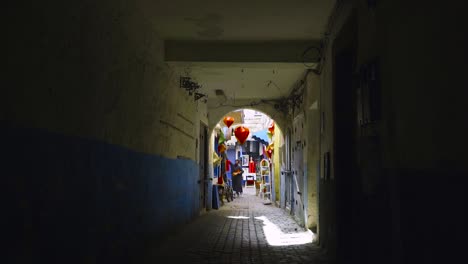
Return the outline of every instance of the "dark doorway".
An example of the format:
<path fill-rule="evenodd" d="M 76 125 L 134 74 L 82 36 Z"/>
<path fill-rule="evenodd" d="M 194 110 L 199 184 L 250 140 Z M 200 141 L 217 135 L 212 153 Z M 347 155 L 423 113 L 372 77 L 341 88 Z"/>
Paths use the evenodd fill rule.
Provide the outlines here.
<path fill-rule="evenodd" d="M 354 61 L 354 53 L 350 50 L 346 50 L 336 55 L 335 60 L 335 85 L 334 98 L 335 114 L 334 118 L 335 128 L 335 149 L 334 162 L 336 190 L 337 252 L 338 259 L 346 260 L 355 259 L 351 256 L 352 252 L 353 229 L 357 229 L 353 221 L 358 210 L 359 200 L 357 199 L 358 193 L 357 188 L 359 184 L 356 161 L 356 109 L 355 104 L 356 100 L 353 85 L 353 79 L 352 77 Z"/>

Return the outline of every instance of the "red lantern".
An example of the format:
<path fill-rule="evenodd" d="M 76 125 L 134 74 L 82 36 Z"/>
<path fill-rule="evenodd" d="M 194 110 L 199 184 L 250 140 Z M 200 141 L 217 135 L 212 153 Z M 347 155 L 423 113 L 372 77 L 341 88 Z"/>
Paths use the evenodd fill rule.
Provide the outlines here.
<path fill-rule="evenodd" d="M 268 129 L 273 136 L 274 133 L 275 125 L 273 121 L 272 123 L 268 128 Z"/>
<path fill-rule="evenodd" d="M 248 128 L 243 126 L 239 126 L 235 129 L 234 133 L 236 138 L 242 146 L 243 143 L 244 145 L 244 143 L 248 137 L 250 132 Z"/>
<path fill-rule="evenodd" d="M 218 152 L 221 153 L 225 152 L 226 148 L 225 144 L 219 144 L 218 147 Z"/>
<path fill-rule="evenodd" d="M 234 118 L 230 117 L 231 116 L 226 116 L 223 121 L 225 125 L 229 128 L 234 122 Z"/>

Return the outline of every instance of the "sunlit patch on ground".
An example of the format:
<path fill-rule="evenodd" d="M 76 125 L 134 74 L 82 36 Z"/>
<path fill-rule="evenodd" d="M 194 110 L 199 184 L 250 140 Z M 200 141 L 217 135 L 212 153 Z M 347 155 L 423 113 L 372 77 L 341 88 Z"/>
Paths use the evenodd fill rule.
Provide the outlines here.
<path fill-rule="evenodd" d="M 245 216 L 227 216 L 227 218 L 236 219 L 249 219 L 249 217 Z"/>
<path fill-rule="evenodd" d="M 258 216 L 260 217 L 255 217 L 255 219 L 263 221 L 264 226 L 263 227 L 267 242 L 272 246 L 279 246 L 298 245 L 312 243 L 314 238 L 314 234 L 310 230 L 302 232 L 288 233 L 282 232 L 280 228 L 269 220 L 264 216 Z"/>

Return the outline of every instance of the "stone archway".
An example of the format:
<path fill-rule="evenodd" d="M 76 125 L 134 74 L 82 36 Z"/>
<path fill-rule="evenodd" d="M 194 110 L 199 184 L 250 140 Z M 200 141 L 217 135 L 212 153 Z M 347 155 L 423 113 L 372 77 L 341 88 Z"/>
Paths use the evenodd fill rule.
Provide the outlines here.
<path fill-rule="evenodd" d="M 232 111 L 240 109 L 250 109 L 262 112 L 267 115 L 272 119 L 276 121 L 274 122 L 282 129 L 288 128 L 287 115 L 276 108 L 274 104 L 261 102 L 259 103 L 254 103 L 250 100 L 236 100 L 236 104 L 234 105 L 229 104 L 213 107 L 208 106 L 208 109 L 209 131 L 212 131 L 216 125 L 221 119 L 223 116 Z"/>

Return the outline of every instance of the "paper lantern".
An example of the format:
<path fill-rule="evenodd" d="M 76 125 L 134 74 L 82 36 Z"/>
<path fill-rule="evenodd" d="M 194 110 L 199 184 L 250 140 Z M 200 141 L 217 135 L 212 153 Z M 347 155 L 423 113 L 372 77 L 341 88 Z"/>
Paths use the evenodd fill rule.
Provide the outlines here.
<path fill-rule="evenodd" d="M 268 127 L 268 131 L 273 135 L 274 135 L 275 125 L 273 121 L 272 124 Z"/>
<path fill-rule="evenodd" d="M 231 116 L 226 116 L 223 121 L 225 125 L 229 128 L 234 122 L 234 118 L 230 117 Z"/>
<path fill-rule="evenodd" d="M 244 145 L 244 143 L 248 137 L 250 132 L 248 128 L 243 126 L 239 126 L 235 129 L 234 133 L 236 138 L 242 146 L 243 143 Z"/>
<path fill-rule="evenodd" d="M 226 148 L 225 144 L 219 144 L 218 147 L 218 151 L 219 153 L 223 153 L 226 149 Z"/>

